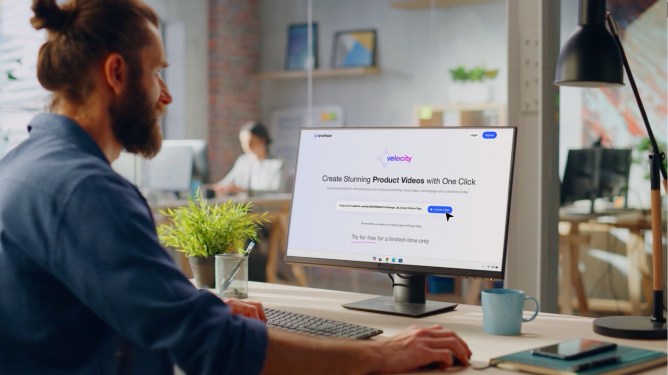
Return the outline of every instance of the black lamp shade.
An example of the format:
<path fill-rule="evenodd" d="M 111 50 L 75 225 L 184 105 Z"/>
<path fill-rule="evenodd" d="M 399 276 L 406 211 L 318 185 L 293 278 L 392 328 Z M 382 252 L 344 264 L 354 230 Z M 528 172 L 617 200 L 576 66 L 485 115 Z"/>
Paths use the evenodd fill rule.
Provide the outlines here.
<path fill-rule="evenodd" d="M 554 84 L 562 86 L 589 87 L 623 86 L 623 64 L 620 52 L 612 35 L 603 24 L 586 24 L 577 27 L 561 51 L 557 60 L 556 78 Z"/>
<path fill-rule="evenodd" d="M 563 86 L 588 87 L 623 86 L 623 64 L 622 55 L 615 39 L 606 26 L 606 0 L 580 0 L 579 7 L 579 25 L 572 34 L 560 53 L 557 61 L 556 78 L 554 84 Z"/>

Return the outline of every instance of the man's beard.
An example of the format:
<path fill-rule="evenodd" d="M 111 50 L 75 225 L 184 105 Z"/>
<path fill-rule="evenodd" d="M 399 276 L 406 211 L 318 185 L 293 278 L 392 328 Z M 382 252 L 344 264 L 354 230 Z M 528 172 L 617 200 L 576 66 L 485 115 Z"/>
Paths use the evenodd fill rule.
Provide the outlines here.
<path fill-rule="evenodd" d="M 140 75 L 131 73 L 126 92 L 127 94 L 117 102 L 113 103 L 109 108 L 112 130 L 115 136 L 127 152 L 135 154 L 139 154 L 147 158 L 151 158 L 157 154 L 161 148 L 162 136 L 161 130 L 158 122 L 157 105 L 152 104 L 146 92 L 140 85 Z"/>

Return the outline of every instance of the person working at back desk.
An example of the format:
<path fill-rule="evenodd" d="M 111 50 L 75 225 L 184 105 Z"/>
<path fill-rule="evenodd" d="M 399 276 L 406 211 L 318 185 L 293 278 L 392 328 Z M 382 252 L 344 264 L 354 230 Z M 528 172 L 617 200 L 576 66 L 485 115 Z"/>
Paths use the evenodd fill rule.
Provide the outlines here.
<path fill-rule="evenodd" d="M 39 114 L 29 123 L 30 137 L 0 160 L 0 288 L 3 292 L 0 298 L 0 374 L 42 374 L 162 374 L 173 373 L 174 362 L 188 374 L 327 373 L 379 373 L 407 371 L 436 361 L 445 367 L 451 365 L 454 357 L 466 364 L 471 354 L 464 340 L 440 326 L 410 328 L 384 341 L 354 341 L 312 338 L 269 329 L 263 324 L 263 305 L 232 300 L 222 301 L 210 292 L 196 289 L 182 274 L 159 243 L 150 210 L 136 188 L 111 169 L 110 162 L 117 159 L 122 149 L 150 157 L 160 150 L 161 134 L 157 120 L 172 99 L 159 73 L 167 64 L 155 12 L 139 0 L 70 0 L 59 6 L 55 0 L 33 0 L 33 27 L 48 30 L 48 39 L 40 50 L 36 72 L 41 84 L 53 93 L 51 113 Z"/>
<path fill-rule="evenodd" d="M 239 139 L 241 147 L 244 153 L 238 157 L 229 173 L 219 182 L 211 185 L 209 189 L 214 191 L 217 196 L 235 194 L 245 194 L 249 197 L 255 196 L 261 193 L 274 193 L 282 191 L 283 173 L 283 162 L 279 159 L 270 158 L 269 147 L 271 140 L 269 133 L 265 126 L 258 122 L 248 121 L 241 126 L 239 133 Z M 266 281 L 267 249 L 255 251 L 249 261 L 250 270 L 249 279 L 260 281 Z M 262 240 L 270 238 L 271 224 L 261 226 Z M 281 236 L 281 233 L 274 232 L 274 236 Z"/>
<path fill-rule="evenodd" d="M 272 142 L 267 129 L 259 122 L 250 121 L 243 124 L 239 133 L 239 139 L 244 154 L 238 157 L 232 169 L 222 180 L 210 187 L 219 195 L 238 193 L 247 193 L 251 195 L 255 192 L 278 192 L 282 190 L 283 174 L 283 162 L 279 159 L 270 158 L 268 146 Z"/>

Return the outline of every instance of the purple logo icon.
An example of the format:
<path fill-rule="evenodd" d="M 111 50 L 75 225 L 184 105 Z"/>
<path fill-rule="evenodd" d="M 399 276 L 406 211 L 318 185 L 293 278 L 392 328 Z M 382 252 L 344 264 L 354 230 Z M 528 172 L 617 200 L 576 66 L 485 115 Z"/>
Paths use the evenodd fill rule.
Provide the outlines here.
<path fill-rule="evenodd" d="M 377 158 L 377 159 L 385 169 L 388 164 L 394 162 L 411 163 L 413 156 L 405 154 L 399 154 L 389 153 L 387 149 L 385 149 Z"/>

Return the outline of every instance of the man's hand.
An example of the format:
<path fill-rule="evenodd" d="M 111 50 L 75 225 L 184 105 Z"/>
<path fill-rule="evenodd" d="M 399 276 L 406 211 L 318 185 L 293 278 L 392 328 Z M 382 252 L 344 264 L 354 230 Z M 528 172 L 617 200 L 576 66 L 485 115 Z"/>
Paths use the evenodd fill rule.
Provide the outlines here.
<path fill-rule="evenodd" d="M 456 360 L 460 365 L 468 365 L 472 353 L 465 342 L 452 331 L 445 329 L 439 325 L 425 327 L 412 326 L 385 341 L 379 342 L 381 348 L 382 364 L 378 371 L 382 373 L 403 372 L 434 364 L 442 369 L 454 365 Z"/>
<path fill-rule="evenodd" d="M 237 299 L 233 298 L 227 298 L 223 300 L 225 304 L 229 307 L 232 313 L 244 316 L 250 318 L 261 320 L 266 322 L 267 320 L 263 307 L 261 303 L 256 301 L 241 301 Z"/>

